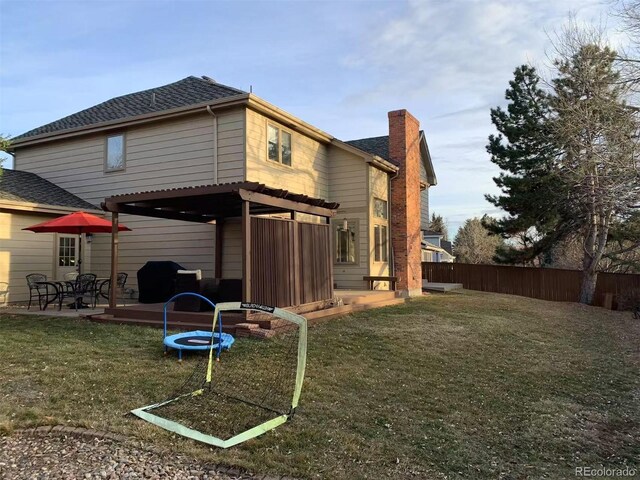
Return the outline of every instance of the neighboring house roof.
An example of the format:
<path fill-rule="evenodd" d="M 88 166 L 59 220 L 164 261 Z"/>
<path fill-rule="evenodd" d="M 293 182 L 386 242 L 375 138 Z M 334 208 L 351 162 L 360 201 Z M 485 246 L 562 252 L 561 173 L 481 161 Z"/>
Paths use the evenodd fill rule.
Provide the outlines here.
<path fill-rule="evenodd" d="M 244 91 L 217 83 L 207 77 L 199 78 L 192 75 L 179 81 L 158 87 L 113 98 L 104 102 L 29 131 L 12 139 L 17 140 L 44 134 L 49 134 L 66 130 L 90 126 L 104 122 L 120 120 L 141 115 L 173 109 L 238 95 L 247 94 Z"/>
<path fill-rule="evenodd" d="M 11 202 L 20 202 L 56 206 L 81 210 L 96 210 L 99 208 L 83 200 L 75 195 L 45 179 L 33 173 L 16 170 L 3 169 L 0 176 L 0 204 L 3 200 Z"/>
<path fill-rule="evenodd" d="M 441 247 L 448 253 L 453 256 L 452 243 L 451 241 L 441 240 L 440 245 L 441 243 Z"/>
<path fill-rule="evenodd" d="M 437 236 L 441 237 L 444 235 L 441 233 L 436 231 L 428 230 L 423 230 L 424 235 L 427 236 Z"/>
<path fill-rule="evenodd" d="M 421 248 L 424 250 L 433 251 L 443 253 L 447 253 L 444 249 L 433 244 L 427 241 L 422 241 L 421 244 Z"/>
<path fill-rule="evenodd" d="M 378 156 L 388 161 L 397 166 L 400 165 L 389 157 L 389 135 L 345 141 L 344 143 L 359 149 L 367 153 Z M 436 185 L 437 181 L 434 170 L 424 132 L 421 129 L 420 134 L 421 154 L 427 175 L 427 179 L 430 185 Z"/>

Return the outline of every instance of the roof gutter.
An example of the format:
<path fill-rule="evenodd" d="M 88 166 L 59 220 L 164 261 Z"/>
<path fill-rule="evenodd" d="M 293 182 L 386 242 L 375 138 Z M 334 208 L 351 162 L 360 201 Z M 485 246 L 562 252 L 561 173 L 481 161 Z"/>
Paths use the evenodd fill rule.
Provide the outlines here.
<path fill-rule="evenodd" d="M 340 140 L 333 138 L 332 143 L 333 145 L 363 158 L 368 163 L 388 173 L 394 174 L 398 172 L 399 167 L 386 160 L 381 157 L 374 155 L 352 146 Z"/>
<path fill-rule="evenodd" d="M 291 129 L 304 134 L 318 141 L 325 143 L 329 143 L 333 141 L 334 137 L 294 116 L 270 103 L 251 93 L 248 96 L 247 106 L 257 112 L 273 119 Z"/>
<path fill-rule="evenodd" d="M 69 207 L 28 202 L 16 201 L 0 199 L 0 211 L 6 210 L 7 211 L 20 211 L 38 213 L 61 214 L 65 214 L 80 211 L 89 212 L 98 215 L 104 216 L 104 211 L 97 209 L 86 209 L 75 207 Z"/>
<path fill-rule="evenodd" d="M 146 114 L 81 127 L 27 137 L 22 139 L 13 140 L 8 153 L 12 153 L 19 148 L 73 137 L 136 125 L 188 115 L 202 110 L 208 108 L 217 110 L 247 104 L 249 94 L 241 94 L 212 101 L 202 102 L 197 104 Z"/>

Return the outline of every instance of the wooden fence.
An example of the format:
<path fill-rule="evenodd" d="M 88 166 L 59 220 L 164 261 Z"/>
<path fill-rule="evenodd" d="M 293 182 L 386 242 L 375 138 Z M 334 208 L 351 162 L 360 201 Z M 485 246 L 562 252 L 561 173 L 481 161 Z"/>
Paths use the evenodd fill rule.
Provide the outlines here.
<path fill-rule="evenodd" d="M 453 263 L 444 263 L 422 262 L 422 278 L 431 282 L 448 283 L 460 283 L 467 289 L 525 296 L 544 300 L 574 302 L 578 301 L 582 276 L 581 271 L 544 268 L 532 268 L 512 266 L 484 265 Z M 614 308 L 618 296 L 635 289 L 640 289 L 640 275 L 635 274 L 623 274 L 601 273 L 598 277 L 597 285 L 593 304 L 597 306 L 605 306 L 605 297 L 607 293 L 613 295 Z"/>

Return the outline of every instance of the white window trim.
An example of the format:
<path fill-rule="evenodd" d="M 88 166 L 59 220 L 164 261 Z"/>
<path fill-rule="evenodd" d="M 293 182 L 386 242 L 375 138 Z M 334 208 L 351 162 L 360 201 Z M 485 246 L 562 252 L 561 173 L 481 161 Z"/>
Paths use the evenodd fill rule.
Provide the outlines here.
<path fill-rule="evenodd" d="M 266 160 L 272 165 L 278 165 L 289 169 L 293 168 L 294 146 L 294 134 L 292 131 L 285 128 L 277 124 L 269 122 L 266 122 Z M 282 151 L 281 132 L 287 132 L 291 137 L 291 165 L 284 164 L 282 161 Z M 269 156 L 269 126 L 278 130 L 278 139 L 277 144 L 278 160 L 272 160 Z"/>
<path fill-rule="evenodd" d="M 105 136 L 104 147 L 104 173 L 121 172 L 126 171 L 127 156 L 126 139 L 126 135 L 123 131 L 119 133 L 115 133 Z M 123 161 L 122 167 L 114 168 L 109 168 L 108 163 L 108 143 L 109 139 L 117 136 L 122 136 L 123 150 Z"/>
<path fill-rule="evenodd" d="M 389 246 L 390 241 L 389 234 L 389 229 L 388 222 L 385 222 L 383 218 L 381 222 L 376 221 L 373 225 L 372 235 L 373 237 L 373 264 L 388 264 L 389 262 L 390 249 Z M 376 260 L 376 227 L 386 227 L 386 254 L 387 260 Z"/>
<path fill-rule="evenodd" d="M 389 201 L 378 197 L 373 196 L 372 207 L 372 217 L 376 219 L 376 222 L 388 222 L 389 214 Z M 380 217 L 376 216 L 376 211 L 375 206 L 376 200 L 378 200 L 385 203 L 386 207 L 386 217 Z"/>

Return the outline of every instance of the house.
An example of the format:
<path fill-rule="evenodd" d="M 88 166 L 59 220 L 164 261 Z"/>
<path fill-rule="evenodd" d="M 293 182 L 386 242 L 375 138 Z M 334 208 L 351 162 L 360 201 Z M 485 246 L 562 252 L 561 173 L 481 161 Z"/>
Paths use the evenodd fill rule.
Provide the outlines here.
<path fill-rule="evenodd" d="M 13 167 L 22 174 L 34 174 L 94 207 L 99 206 L 133 230 L 118 237 L 117 269 L 128 272 L 135 289 L 135 272 L 149 260 L 172 260 L 189 269 L 200 269 L 205 277 L 242 280 L 245 300 L 280 280 L 267 260 L 290 270 L 298 262 L 305 262 L 289 280 L 294 283 L 323 283 L 321 297 L 333 296 L 333 289 L 366 289 L 365 276 L 397 276 L 397 289 L 405 296 L 421 293 L 420 236 L 421 222 L 428 218 L 428 188 L 437 183 L 425 136 L 416 119 L 405 110 L 389 112 L 389 136 L 344 142 L 254 95 L 219 83 L 207 77 L 191 76 L 164 86 L 117 97 L 12 138 Z M 111 272 L 111 239 L 104 235 L 93 237 L 91 247 L 83 249 L 85 269 L 106 277 Z M 17 270 L 12 259 L 0 280 L 10 278 L 10 301 L 25 301 L 24 291 L 17 288 L 23 270 Z M 38 237 L 40 253 L 53 266 L 59 263 L 61 239 Z M 303 303 L 304 292 L 296 292 L 278 303 Z M 284 235 L 287 251 L 273 235 Z M 8 236 L 28 235 L 11 228 Z M 381 281 L 374 288 L 388 288 L 387 282 Z M 0 252 L 11 250 L 3 240 Z M 298 235 L 309 235 L 304 246 Z"/>
<path fill-rule="evenodd" d="M 452 250 L 452 243 L 449 241 L 443 240 L 443 235 L 439 232 L 428 230 L 422 230 L 422 261 L 429 262 L 435 262 L 452 263 L 456 260 Z"/>
<path fill-rule="evenodd" d="M 100 215 L 104 213 L 97 207 L 34 173 L 7 169 L 2 171 L 0 177 L 0 282 L 10 286 L 5 298 L 0 297 L 0 304 L 10 301 L 22 301 L 29 298 L 29 292 L 24 277 L 31 273 L 42 273 L 51 278 L 59 278 L 76 268 L 76 258 L 73 253 L 76 249 L 77 236 L 62 234 L 35 234 L 22 230 L 23 228 L 80 210 Z M 87 248 L 87 257 L 91 257 L 91 244 Z M 0 284 L 0 291 L 6 290 Z"/>

